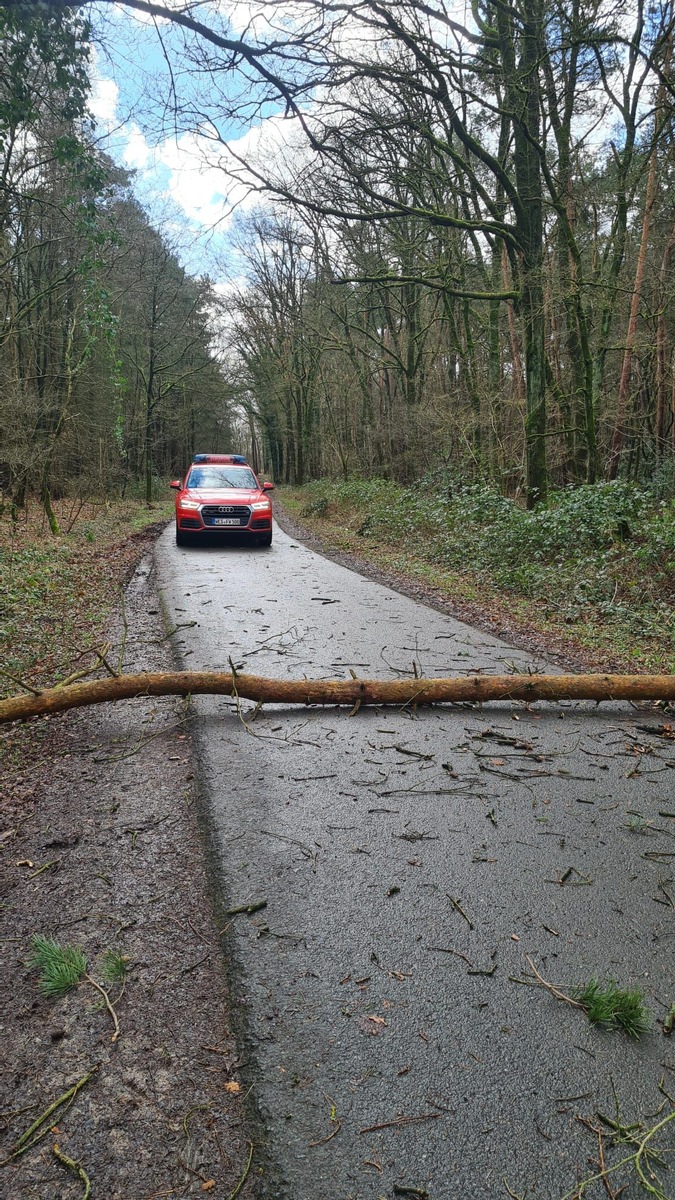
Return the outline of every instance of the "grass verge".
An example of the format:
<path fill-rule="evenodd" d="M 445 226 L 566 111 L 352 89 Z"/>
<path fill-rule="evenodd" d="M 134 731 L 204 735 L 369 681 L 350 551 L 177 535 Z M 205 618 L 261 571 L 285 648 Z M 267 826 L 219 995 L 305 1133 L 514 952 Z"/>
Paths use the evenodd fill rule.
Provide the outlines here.
<path fill-rule="evenodd" d="M 124 585 L 147 547 L 153 527 L 171 517 L 172 503 L 147 506 L 139 501 L 76 504 L 65 500 L 55 505 L 61 526 L 69 532 L 53 537 L 39 504 L 30 502 L 16 523 L 6 514 L 0 522 L 0 697 L 20 692 L 23 684 L 37 689 L 55 684 L 93 661 L 92 652 L 102 642 L 112 609 L 119 603 L 119 589 Z M 22 765 L 39 753 L 40 723 L 24 727 L 11 727 L 0 735 L 0 756 L 6 767 Z"/>
<path fill-rule="evenodd" d="M 446 474 L 434 474 L 407 488 L 382 480 L 317 481 L 302 488 L 283 488 L 280 498 L 290 517 L 298 519 L 329 549 L 355 554 L 379 568 L 435 590 L 440 598 L 471 608 L 474 614 L 524 633 L 532 632 L 555 641 L 558 650 L 599 669 L 662 673 L 675 672 L 675 502 L 659 499 L 647 491 L 621 483 L 569 489 L 556 494 L 548 508 L 529 513 L 485 485 L 458 486 Z"/>
<path fill-rule="evenodd" d="M 0 522 L 0 659 L 3 673 L 0 677 L 0 696 L 16 693 L 18 679 L 38 688 L 55 683 L 82 664 L 83 657 L 100 641 L 113 606 L 119 602 L 119 587 L 123 585 L 143 551 L 147 528 L 170 517 L 171 504 L 150 506 L 134 501 L 102 504 L 87 503 L 68 532 L 59 537 L 51 536 L 43 511 L 36 505 L 30 505 L 15 524 L 6 516 Z M 59 519 L 67 527 L 69 502 L 56 506 Z"/>

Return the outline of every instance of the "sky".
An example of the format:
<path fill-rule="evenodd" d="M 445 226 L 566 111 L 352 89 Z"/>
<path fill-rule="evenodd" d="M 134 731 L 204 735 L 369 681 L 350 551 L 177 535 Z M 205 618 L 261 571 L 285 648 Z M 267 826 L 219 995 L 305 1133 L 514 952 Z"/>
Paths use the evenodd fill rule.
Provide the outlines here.
<path fill-rule="evenodd" d="M 227 72 L 204 83 L 202 96 L 195 96 L 194 81 L 180 68 L 182 32 L 166 20 L 156 28 L 151 18 L 118 4 L 95 3 L 91 11 L 95 35 L 90 108 L 96 120 L 101 145 L 118 163 L 134 172 L 134 192 L 154 223 L 181 239 L 183 264 L 193 273 L 208 273 L 212 279 L 238 272 L 231 237 L 235 215 L 274 201 L 256 189 L 254 178 L 247 178 L 241 160 L 274 165 L 275 173 L 286 177 L 302 167 L 310 154 L 296 118 L 287 116 L 282 102 L 263 105 L 262 116 L 218 125 L 219 143 L 196 121 L 183 121 L 185 127 L 171 132 L 171 75 L 157 34 L 165 42 L 179 97 L 184 95 L 214 112 L 219 92 L 226 98 L 235 87 L 245 96 L 241 78 L 234 80 Z M 254 40 L 257 30 L 263 40 L 272 28 L 286 32 L 299 18 L 299 7 L 292 1 L 269 0 L 206 0 L 197 7 L 196 16 L 207 25 L 216 12 L 227 19 L 231 36 Z M 339 31 L 343 51 L 356 46 L 361 54 L 371 41 L 366 26 L 346 21 Z M 255 112 L 255 85 L 249 89 L 250 112 Z M 466 18 L 466 0 L 456 0 L 459 15 Z M 185 0 L 161 0 L 169 6 L 182 7 Z M 165 100 L 164 129 L 159 129 Z M 172 43 L 178 52 L 171 56 Z"/>
<path fill-rule="evenodd" d="M 231 235 L 234 215 L 260 204 L 263 198 L 242 181 L 242 170 L 228 154 L 229 149 L 237 156 L 269 158 L 287 145 L 295 123 L 274 110 L 248 128 L 241 124 L 220 125 L 219 134 L 225 145 L 219 145 L 194 123 L 190 130 L 160 128 L 161 98 L 170 96 L 170 80 L 167 65 L 154 29 L 146 20 L 118 6 L 94 9 L 95 45 L 91 63 L 92 85 L 89 108 L 95 119 L 100 146 L 117 162 L 134 173 L 134 193 L 155 224 L 179 242 L 179 256 L 191 274 L 209 274 L 216 282 L 237 270 Z M 246 2 L 229 5 L 235 17 L 233 32 L 240 32 L 256 7 Z M 173 31 L 164 25 L 162 37 L 169 40 Z M 165 126 L 171 121 L 167 107 Z"/>
<path fill-rule="evenodd" d="M 286 158 L 299 160 L 293 145 L 299 141 L 296 119 L 286 119 L 280 107 L 266 106 L 262 119 L 218 125 L 219 142 L 210 137 L 206 124 L 186 114 L 182 128 L 171 129 L 172 116 L 170 59 L 178 95 L 213 113 L 212 98 L 228 97 L 231 88 L 239 86 L 225 70 L 219 77 L 202 77 L 201 94 L 190 76 L 181 69 L 181 53 L 171 54 L 171 46 L 180 49 L 182 32 L 166 20 L 156 29 L 151 19 L 116 4 L 94 5 L 95 50 L 92 61 L 93 88 L 90 107 L 95 117 L 102 146 L 120 164 L 134 172 L 134 191 L 153 222 L 180 243 L 179 255 L 190 273 L 205 274 L 226 288 L 228 278 L 240 272 L 232 242 L 233 216 L 262 203 L 262 197 L 247 185 L 234 157 L 280 163 Z M 216 8 L 228 16 L 231 32 L 252 38 L 251 21 L 265 23 L 272 10 L 278 18 L 278 5 L 254 0 L 205 0 L 196 13 L 206 24 Z M 598 126 L 588 117 L 589 146 L 600 146 L 610 136 L 613 117 L 609 109 Z M 472 20 L 464 11 L 464 0 L 456 0 L 458 18 Z M 288 19 L 293 21 L 293 0 L 289 0 Z M 576 133 L 581 133 L 584 117 L 580 117 Z M 163 0 L 176 6 L 181 0 Z M 165 56 L 157 32 L 165 43 Z"/>

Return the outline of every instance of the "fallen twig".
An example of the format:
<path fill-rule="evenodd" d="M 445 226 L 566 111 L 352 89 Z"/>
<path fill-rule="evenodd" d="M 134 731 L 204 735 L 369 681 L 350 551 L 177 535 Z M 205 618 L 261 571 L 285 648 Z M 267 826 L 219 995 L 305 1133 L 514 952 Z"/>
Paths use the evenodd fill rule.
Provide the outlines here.
<path fill-rule="evenodd" d="M 48 1107 L 19 1138 L 12 1150 L 10 1157 L 16 1157 L 29 1149 L 48 1133 L 51 1126 L 54 1122 L 49 1119 L 60 1109 L 67 1110 L 73 1102 L 77 1094 L 92 1077 L 99 1068 L 99 1064 L 95 1064 L 87 1073 Z M 59 1112 L 59 1118 L 63 1115 Z"/>
<path fill-rule="evenodd" d="M 556 998 L 578 1008 L 583 1008 L 583 1004 L 561 991 L 552 984 L 544 979 L 539 972 L 530 956 L 526 955 L 525 958 L 537 981 L 543 987 Z"/>
<path fill-rule="evenodd" d="M 519 1194 L 513 1191 L 509 1185 L 505 1177 L 502 1177 L 502 1183 L 511 1200 L 525 1200 L 525 1193 Z"/>
<path fill-rule="evenodd" d="M 573 996 L 568 995 L 544 979 L 528 955 L 526 960 L 533 973 L 535 980 L 556 998 L 582 1010 L 592 1024 L 602 1026 L 609 1029 L 621 1029 L 630 1036 L 639 1038 L 651 1028 L 651 1017 L 644 1004 L 644 999 L 639 989 L 619 988 L 613 980 L 602 982 L 594 976 L 582 987 L 575 987 Z"/>
<path fill-rule="evenodd" d="M 338 1119 L 335 1123 L 335 1127 L 332 1132 L 325 1137 L 308 1143 L 308 1147 L 312 1148 L 324 1145 L 331 1141 L 334 1137 L 338 1135 L 342 1128 L 342 1123 Z"/>
<path fill-rule="evenodd" d="M 83 1183 L 85 1189 L 83 1195 L 82 1200 L 87 1200 L 91 1192 L 91 1182 L 83 1167 L 73 1160 L 60 1149 L 57 1143 L 53 1144 L 52 1151 L 57 1160 L 77 1175 Z"/>
<path fill-rule="evenodd" d="M 581 1200 L 587 1189 L 595 1183 L 601 1181 L 605 1184 L 609 1176 L 627 1166 L 632 1165 L 645 1192 L 659 1200 L 669 1200 L 655 1173 L 649 1167 L 650 1159 L 657 1162 L 661 1165 L 665 1165 L 656 1151 L 651 1149 L 649 1144 L 656 1135 L 675 1119 L 674 1111 L 650 1128 L 641 1136 L 633 1131 L 640 1130 L 640 1125 L 626 1126 L 605 1117 L 598 1111 L 597 1116 L 604 1124 L 613 1129 L 616 1141 L 620 1143 L 628 1142 L 635 1147 L 634 1152 L 625 1156 L 610 1166 L 602 1165 L 599 1172 L 585 1179 L 573 1189 L 563 1195 L 562 1200 Z M 647 1171 L 651 1177 L 651 1182 L 647 1175 Z"/>
<path fill-rule="evenodd" d="M 250 903 L 241 905 L 227 909 L 225 915 L 232 916 L 242 914 L 250 915 L 267 907 L 267 900 L 260 900 Z"/>
<path fill-rule="evenodd" d="M 41 690 L 36 688 L 21 678 L 12 674 L 3 668 L 0 668 L 0 675 L 10 680 L 30 693 L 35 696 L 39 696 L 42 694 Z"/>
<path fill-rule="evenodd" d="M 452 905 L 453 909 L 457 911 L 464 919 L 467 923 L 470 930 L 474 930 L 474 925 L 462 907 L 461 902 L 449 894 L 446 894 Z"/>
<path fill-rule="evenodd" d="M 411 1124 L 419 1123 L 431 1120 L 440 1119 L 441 1113 L 429 1113 L 415 1116 L 401 1116 L 388 1121 L 361 1128 L 358 1133 L 364 1134 L 390 1128 L 394 1128 Z"/>
<path fill-rule="evenodd" d="M 120 1027 L 118 1018 L 114 1007 L 105 988 L 96 981 L 90 974 L 86 973 L 82 979 L 97 990 L 102 997 L 104 1004 L 113 1020 L 114 1030 L 111 1041 L 116 1042 L 120 1035 Z"/>
<path fill-rule="evenodd" d="M 241 1176 L 237 1184 L 226 1200 L 236 1200 L 237 1195 L 239 1194 L 248 1176 L 252 1161 L 254 1150 L 254 1145 L 251 1141 L 249 1148 L 249 1154 L 247 1163 Z"/>

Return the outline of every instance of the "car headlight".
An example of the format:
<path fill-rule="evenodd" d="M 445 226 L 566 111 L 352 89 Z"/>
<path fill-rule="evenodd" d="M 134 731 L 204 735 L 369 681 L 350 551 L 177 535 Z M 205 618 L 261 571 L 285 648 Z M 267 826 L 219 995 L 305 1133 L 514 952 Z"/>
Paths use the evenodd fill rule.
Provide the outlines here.
<path fill-rule="evenodd" d="M 270 510 L 271 506 L 270 502 L 267 500 L 259 502 L 254 502 L 251 506 L 253 511 L 262 510 Z"/>
<path fill-rule="evenodd" d="M 200 506 L 200 502 L 193 500 L 184 499 L 179 502 L 179 507 L 182 509 L 198 509 Z"/>

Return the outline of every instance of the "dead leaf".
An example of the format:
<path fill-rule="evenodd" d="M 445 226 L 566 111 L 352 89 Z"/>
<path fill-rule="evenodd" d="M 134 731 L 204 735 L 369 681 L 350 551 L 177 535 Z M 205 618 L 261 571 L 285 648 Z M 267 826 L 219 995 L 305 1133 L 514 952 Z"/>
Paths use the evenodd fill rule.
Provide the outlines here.
<path fill-rule="evenodd" d="M 365 1033 L 374 1036 L 379 1035 L 382 1027 L 388 1025 L 384 1018 L 374 1015 L 361 1015 L 356 1018 L 358 1027 Z"/>
<path fill-rule="evenodd" d="M 228 1093 L 232 1094 L 236 1094 L 240 1093 L 241 1089 L 241 1084 L 236 1081 L 229 1081 L 225 1083 L 224 1088 Z"/>

